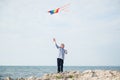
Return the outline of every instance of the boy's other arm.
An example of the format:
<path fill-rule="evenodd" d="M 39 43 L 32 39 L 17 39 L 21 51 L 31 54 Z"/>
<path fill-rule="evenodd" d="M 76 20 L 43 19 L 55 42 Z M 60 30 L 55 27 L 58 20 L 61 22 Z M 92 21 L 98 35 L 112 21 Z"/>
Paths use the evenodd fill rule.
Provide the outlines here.
<path fill-rule="evenodd" d="M 65 54 L 68 54 L 67 50 L 65 50 Z"/>

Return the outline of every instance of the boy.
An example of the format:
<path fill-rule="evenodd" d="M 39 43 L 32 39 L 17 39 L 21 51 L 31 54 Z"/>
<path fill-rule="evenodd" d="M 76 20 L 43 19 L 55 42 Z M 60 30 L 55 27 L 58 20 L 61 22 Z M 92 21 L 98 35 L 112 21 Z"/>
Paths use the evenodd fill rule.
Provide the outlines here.
<path fill-rule="evenodd" d="M 63 72 L 63 67 L 64 59 L 64 55 L 67 54 L 67 50 L 64 49 L 65 45 L 63 43 L 59 46 L 57 45 L 55 37 L 53 40 L 57 48 L 58 50 L 59 48 L 59 54 L 57 60 L 57 71 L 58 73 Z"/>

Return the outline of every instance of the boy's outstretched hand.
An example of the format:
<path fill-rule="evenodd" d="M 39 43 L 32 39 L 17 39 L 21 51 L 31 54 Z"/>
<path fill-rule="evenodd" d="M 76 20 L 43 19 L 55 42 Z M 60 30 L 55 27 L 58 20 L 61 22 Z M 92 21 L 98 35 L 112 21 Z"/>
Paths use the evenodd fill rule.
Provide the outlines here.
<path fill-rule="evenodd" d="M 53 42 L 57 43 L 56 42 L 56 39 L 54 38 L 53 37 Z"/>

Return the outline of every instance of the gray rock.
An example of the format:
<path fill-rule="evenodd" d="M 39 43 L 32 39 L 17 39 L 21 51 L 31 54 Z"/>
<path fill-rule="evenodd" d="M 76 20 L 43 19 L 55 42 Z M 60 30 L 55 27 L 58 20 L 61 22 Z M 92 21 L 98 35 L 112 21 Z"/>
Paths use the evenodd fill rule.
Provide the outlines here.
<path fill-rule="evenodd" d="M 120 71 L 116 71 L 106 70 L 87 70 L 82 72 L 76 71 L 66 71 L 62 73 L 56 73 L 46 74 L 41 77 L 37 78 L 33 76 L 28 78 L 20 78 L 16 80 L 120 80 Z M 12 80 L 12 78 L 8 77 L 4 80 Z"/>
<path fill-rule="evenodd" d="M 11 77 L 7 77 L 5 80 L 13 80 Z"/>
<path fill-rule="evenodd" d="M 27 79 L 28 80 L 36 80 L 36 77 L 32 76 Z"/>

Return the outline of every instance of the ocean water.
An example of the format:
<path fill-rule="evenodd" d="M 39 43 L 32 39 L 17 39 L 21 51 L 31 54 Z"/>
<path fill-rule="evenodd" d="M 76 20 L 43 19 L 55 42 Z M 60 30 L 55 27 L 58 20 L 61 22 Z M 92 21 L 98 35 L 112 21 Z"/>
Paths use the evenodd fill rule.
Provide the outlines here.
<path fill-rule="evenodd" d="M 56 73 L 57 69 L 57 67 L 55 66 L 0 66 L 0 80 L 5 78 L 8 77 L 12 77 L 14 79 L 24 77 L 28 77 L 33 76 L 40 77 L 45 74 L 48 73 Z M 120 66 L 64 66 L 64 71 L 69 71 L 73 70 L 78 71 L 78 70 L 82 72 L 82 71 L 87 70 L 97 70 L 95 69 L 100 70 L 115 70 L 120 71 Z"/>

